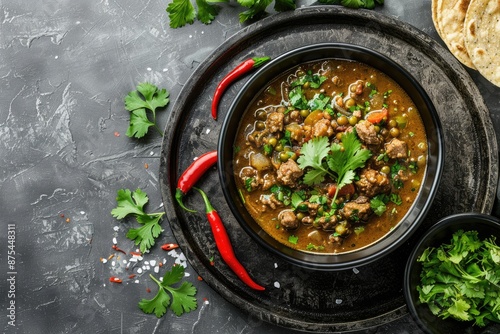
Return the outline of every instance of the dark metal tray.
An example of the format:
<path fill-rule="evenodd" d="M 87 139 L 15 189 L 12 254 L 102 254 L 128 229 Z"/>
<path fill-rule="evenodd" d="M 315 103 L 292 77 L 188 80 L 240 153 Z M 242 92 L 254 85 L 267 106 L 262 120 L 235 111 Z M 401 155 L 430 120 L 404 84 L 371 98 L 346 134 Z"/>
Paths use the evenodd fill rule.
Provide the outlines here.
<path fill-rule="evenodd" d="M 448 214 L 471 211 L 490 213 L 494 202 L 498 172 L 497 142 L 488 111 L 477 88 L 463 67 L 441 46 L 428 36 L 411 26 L 394 18 L 381 15 L 374 11 L 351 10 L 335 6 L 313 6 L 272 16 L 248 26 L 230 38 L 210 55 L 194 72 L 172 108 L 162 147 L 160 178 L 162 194 L 167 217 L 173 232 L 190 263 L 210 286 L 234 305 L 261 320 L 289 328 L 308 331 L 349 331 L 367 328 L 397 319 L 407 313 L 402 291 L 405 262 L 417 238 L 431 225 Z M 337 272 L 316 272 L 293 266 L 268 253 L 244 232 L 232 215 L 224 200 L 217 172 L 214 168 L 197 184 L 207 192 L 223 219 L 238 256 L 256 281 L 268 287 L 265 292 L 255 292 L 240 282 L 219 257 L 205 216 L 201 197 L 194 193 L 187 194 L 186 206 L 199 209 L 197 214 L 184 212 L 173 202 L 177 178 L 196 156 L 216 148 L 220 128 L 227 109 L 238 90 L 248 78 L 242 78 L 227 91 L 220 104 L 219 121 L 214 121 L 210 116 L 210 107 L 213 91 L 223 75 L 244 59 L 254 56 L 268 55 L 274 57 L 297 47 L 319 42 L 345 42 L 365 46 L 388 56 L 405 67 L 423 86 L 435 105 L 441 119 L 445 140 L 445 161 L 444 172 L 437 196 L 423 225 L 408 242 L 381 260 L 359 268 Z M 212 256 L 216 264 L 211 265 Z"/>

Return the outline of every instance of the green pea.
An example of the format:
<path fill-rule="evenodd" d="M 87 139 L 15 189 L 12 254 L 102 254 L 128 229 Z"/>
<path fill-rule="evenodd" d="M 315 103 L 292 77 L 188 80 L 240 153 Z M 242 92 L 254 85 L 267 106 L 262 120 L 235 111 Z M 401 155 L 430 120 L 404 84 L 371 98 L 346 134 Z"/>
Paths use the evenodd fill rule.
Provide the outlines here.
<path fill-rule="evenodd" d="M 290 157 L 288 153 L 284 152 L 282 152 L 279 156 L 281 161 L 284 162 L 286 162 L 289 158 Z"/>
<path fill-rule="evenodd" d="M 300 116 L 304 118 L 306 118 L 310 113 L 310 111 L 306 109 L 302 109 L 301 111 L 300 109 Z"/>
<path fill-rule="evenodd" d="M 395 138 L 396 137 L 398 137 L 400 133 L 399 129 L 396 127 L 392 128 L 390 130 L 390 135 Z"/>
<path fill-rule="evenodd" d="M 256 123 L 255 128 L 258 130 L 264 130 L 265 128 L 266 127 L 264 122 L 260 121 L 259 121 L 257 122 Z"/>
<path fill-rule="evenodd" d="M 267 119 L 267 113 L 263 110 L 259 110 L 256 115 L 256 119 L 262 121 L 263 121 Z"/>
<path fill-rule="evenodd" d="M 345 103 L 345 108 L 348 109 L 351 107 L 353 107 L 355 104 L 355 100 L 351 98 L 349 98 Z"/>
<path fill-rule="evenodd" d="M 348 118 L 345 116 L 343 115 L 337 118 L 337 124 L 341 126 L 347 125 L 349 122 Z"/>
<path fill-rule="evenodd" d="M 268 144 L 274 147 L 275 147 L 277 143 L 277 139 L 275 137 L 271 137 L 268 141 Z"/>
<path fill-rule="evenodd" d="M 358 122 L 358 118 L 356 116 L 353 116 L 349 117 L 349 124 L 353 126 L 357 124 Z"/>
<path fill-rule="evenodd" d="M 381 169 L 380 171 L 383 173 L 388 175 L 390 172 L 390 167 L 386 165 L 384 165 Z"/>

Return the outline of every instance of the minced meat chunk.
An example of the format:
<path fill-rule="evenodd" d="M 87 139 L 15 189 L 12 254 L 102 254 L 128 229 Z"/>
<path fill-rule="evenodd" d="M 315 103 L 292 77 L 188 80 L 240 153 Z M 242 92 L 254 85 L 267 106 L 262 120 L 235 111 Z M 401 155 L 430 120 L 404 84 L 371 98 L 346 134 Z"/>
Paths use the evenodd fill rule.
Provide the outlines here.
<path fill-rule="evenodd" d="M 271 195 L 262 195 L 260 198 L 260 202 L 265 205 L 269 206 L 273 210 L 279 207 L 283 206 L 283 203 L 276 198 L 274 194 L 269 194 Z"/>
<path fill-rule="evenodd" d="M 281 164 L 277 171 L 277 178 L 279 182 L 284 185 L 291 186 L 296 186 L 296 182 L 298 178 L 299 178 L 303 175 L 303 171 L 294 160 L 290 159 L 285 162 Z"/>
<path fill-rule="evenodd" d="M 283 131 L 284 122 L 284 118 L 285 116 L 283 113 L 279 112 L 271 112 L 268 116 L 266 122 L 266 128 L 270 133 L 274 133 L 279 131 Z"/>
<path fill-rule="evenodd" d="M 368 198 L 364 196 L 359 196 L 358 198 L 352 201 L 346 203 L 340 212 L 344 217 L 346 219 L 352 221 L 367 221 L 372 212 L 371 206 Z"/>
<path fill-rule="evenodd" d="M 329 137 L 334 134 L 334 129 L 330 120 L 324 118 L 320 120 L 319 120 L 315 123 L 314 124 L 312 128 L 312 137 Z"/>
<path fill-rule="evenodd" d="M 358 136 L 364 144 L 369 145 L 380 145 L 382 141 L 378 137 L 374 126 L 371 122 L 364 120 L 360 120 L 355 126 L 356 132 Z"/>
<path fill-rule="evenodd" d="M 299 222 L 294 212 L 290 210 L 285 210 L 281 212 L 280 213 L 278 217 L 280 224 L 282 227 L 288 230 L 295 229 L 299 226 Z"/>
<path fill-rule="evenodd" d="M 408 156 L 408 150 L 406 142 L 400 140 L 396 138 L 393 138 L 390 142 L 385 144 L 385 148 L 387 156 L 392 159 L 396 159 L 407 158 Z"/>
<path fill-rule="evenodd" d="M 391 184 L 387 175 L 376 170 L 370 168 L 366 168 L 361 172 L 359 180 L 355 182 L 358 190 L 361 194 L 371 198 L 377 194 L 389 192 L 391 188 Z"/>

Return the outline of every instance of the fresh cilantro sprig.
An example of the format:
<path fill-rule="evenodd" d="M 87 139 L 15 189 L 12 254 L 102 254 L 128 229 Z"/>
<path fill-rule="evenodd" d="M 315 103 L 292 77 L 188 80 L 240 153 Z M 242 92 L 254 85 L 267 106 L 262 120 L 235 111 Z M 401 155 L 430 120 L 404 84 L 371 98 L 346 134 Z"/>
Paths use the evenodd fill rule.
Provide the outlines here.
<path fill-rule="evenodd" d="M 155 244 L 155 240 L 158 238 L 162 231 L 160 223 L 165 212 L 151 213 L 145 213 L 144 207 L 149 200 L 147 194 L 140 189 L 138 189 L 132 192 L 128 189 L 121 189 L 117 191 L 117 198 L 116 196 L 117 206 L 111 212 L 112 216 L 118 219 L 122 219 L 130 215 L 135 217 L 138 223 L 142 226 L 138 228 L 130 228 L 125 236 L 134 241 L 135 245 L 139 245 L 140 250 L 143 253 L 150 249 Z"/>
<path fill-rule="evenodd" d="M 330 145 L 327 137 L 316 137 L 304 144 L 301 149 L 301 154 L 297 160 L 298 164 L 301 169 L 308 169 L 305 174 L 303 180 L 306 185 L 315 185 L 324 181 L 326 176 L 328 175 L 337 181 L 337 189 L 333 198 L 334 203 L 340 189 L 353 181 L 356 175 L 355 170 L 364 166 L 366 161 L 371 155 L 370 150 L 361 148 L 361 143 L 358 139 L 354 130 L 343 135 L 341 141 L 342 144 L 334 143 Z"/>
<path fill-rule="evenodd" d="M 229 2 L 229 0 L 195 0 L 196 4 L 196 9 L 191 0 L 173 0 L 169 4 L 166 9 L 170 20 L 169 24 L 171 28 L 179 28 L 192 23 L 197 19 L 204 24 L 209 24 L 215 19 L 219 12 L 220 8 L 215 3 Z M 272 0 L 236 0 L 239 5 L 248 9 L 239 13 L 239 21 L 242 23 L 258 18 L 266 14 L 269 7 L 273 2 Z M 384 0 L 320 0 L 321 3 L 326 4 L 340 5 L 350 8 L 360 8 L 373 9 L 377 5 L 383 5 Z M 294 10 L 296 7 L 296 0 L 275 0 L 273 10 L 279 12 Z"/>
<path fill-rule="evenodd" d="M 453 234 L 451 241 L 436 248 L 432 247 L 427 248 L 417 260 L 422 263 L 421 283 L 417 288 L 420 301 L 428 305 L 432 313 L 442 318 L 450 317 L 464 321 L 474 321 L 475 325 L 482 327 L 491 322 L 500 322 L 500 248 L 497 244 L 494 236 L 484 240 L 480 240 L 477 231 L 466 231 L 460 230 Z"/>
<path fill-rule="evenodd" d="M 129 92 L 124 101 L 125 103 L 125 109 L 131 112 L 130 119 L 130 123 L 126 133 L 128 137 L 142 138 L 146 135 L 150 127 L 154 127 L 162 136 L 163 133 L 156 124 L 156 109 L 160 107 L 165 107 L 169 102 L 169 92 L 165 89 L 161 89 L 150 83 L 140 83 L 136 88 L 136 90 Z M 148 117 L 149 112 L 151 115 L 151 121 Z"/>
<path fill-rule="evenodd" d="M 138 306 L 144 313 L 149 314 L 154 313 L 159 318 L 163 316 L 169 308 L 178 316 L 196 309 L 197 307 L 197 301 L 195 297 L 197 290 L 190 282 L 184 282 L 178 287 L 173 287 L 172 285 L 179 283 L 184 276 L 184 267 L 180 265 L 174 265 L 171 270 L 166 272 L 163 277 L 162 281 L 160 281 L 150 274 L 151 279 L 158 285 L 158 291 L 156 295 L 153 299 L 143 299 L 139 302 Z"/>
<path fill-rule="evenodd" d="M 360 8 L 371 9 L 375 8 L 376 5 L 382 5 L 384 4 L 384 0 L 320 0 L 319 2 L 324 4 L 341 5 L 349 8 L 358 9 Z"/>

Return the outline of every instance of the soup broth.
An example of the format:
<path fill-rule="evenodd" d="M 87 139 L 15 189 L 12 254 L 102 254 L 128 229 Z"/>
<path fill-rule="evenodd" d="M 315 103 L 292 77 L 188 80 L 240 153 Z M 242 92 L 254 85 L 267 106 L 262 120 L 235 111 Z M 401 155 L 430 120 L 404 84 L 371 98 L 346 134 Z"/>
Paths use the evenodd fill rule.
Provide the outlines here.
<path fill-rule="evenodd" d="M 246 208 L 264 231 L 283 244 L 302 251 L 328 254 L 347 252 L 364 247 L 378 240 L 395 228 L 409 210 L 418 194 L 427 163 L 427 140 L 423 123 L 414 103 L 396 82 L 380 71 L 360 62 L 338 59 L 328 59 L 300 65 L 279 76 L 257 95 L 243 115 L 235 142 L 234 159 L 234 176 Z"/>

